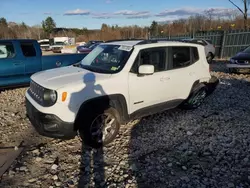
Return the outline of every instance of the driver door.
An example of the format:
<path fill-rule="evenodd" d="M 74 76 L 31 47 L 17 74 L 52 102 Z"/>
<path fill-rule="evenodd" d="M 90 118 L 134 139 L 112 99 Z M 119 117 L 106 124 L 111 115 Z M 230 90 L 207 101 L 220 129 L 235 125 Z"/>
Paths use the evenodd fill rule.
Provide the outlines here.
<path fill-rule="evenodd" d="M 157 47 L 155 48 L 141 50 L 138 55 L 135 61 L 129 74 L 129 106 L 130 104 L 129 113 L 131 114 L 140 110 L 144 111 L 143 114 L 149 114 L 155 110 L 158 104 L 158 110 L 161 108 L 163 103 L 171 99 L 171 83 L 172 81 L 167 72 L 168 47 Z M 149 64 L 154 65 L 155 69 L 154 74 L 150 75 L 146 75 L 142 76 L 138 75 L 138 70 L 139 66 L 145 64 Z"/>

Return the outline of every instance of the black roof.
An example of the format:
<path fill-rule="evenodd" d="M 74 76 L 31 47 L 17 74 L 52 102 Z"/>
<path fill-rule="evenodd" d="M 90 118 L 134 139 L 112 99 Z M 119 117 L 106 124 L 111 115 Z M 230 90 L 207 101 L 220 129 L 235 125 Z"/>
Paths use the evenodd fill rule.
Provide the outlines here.
<path fill-rule="evenodd" d="M 139 45 L 148 44 L 162 42 L 164 41 L 169 42 L 181 42 L 185 43 L 196 44 L 204 46 L 204 44 L 199 43 L 199 42 L 187 40 L 185 39 L 160 39 L 162 38 L 158 39 L 146 39 L 134 38 L 130 38 L 128 39 L 117 39 L 106 41 L 105 41 L 106 43 L 110 42 L 123 41 L 136 40 L 140 40 L 140 42 L 139 42 L 135 45 Z"/>
<path fill-rule="evenodd" d="M 204 46 L 204 45 L 198 42 L 194 41 L 187 40 L 183 39 L 148 39 L 150 40 L 145 40 L 138 43 L 137 44 L 137 45 L 148 44 L 162 42 L 164 41 L 169 42 L 181 42 L 185 43 L 196 44 Z"/>

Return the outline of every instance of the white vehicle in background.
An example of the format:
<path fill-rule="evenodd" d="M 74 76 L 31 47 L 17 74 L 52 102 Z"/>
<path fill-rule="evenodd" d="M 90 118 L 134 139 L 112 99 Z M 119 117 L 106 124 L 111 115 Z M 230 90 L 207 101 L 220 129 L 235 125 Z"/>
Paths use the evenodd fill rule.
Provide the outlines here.
<path fill-rule="evenodd" d="M 43 40 L 39 40 L 38 42 L 42 51 L 50 51 L 51 50 L 50 41 L 49 39 L 41 39 Z"/>
<path fill-rule="evenodd" d="M 211 40 L 209 39 L 191 38 L 193 39 L 186 39 L 184 40 L 196 42 L 201 44 L 204 45 L 205 49 L 205 52 L 208 63 L 211 63 L 215 56 L 215 46 L 213 45 Z"/>
<path fill-rule="evenodd" d="M 74 45 L 75 43 L 75 38 L 65 37 L 55 37 L 54 40 L 54 45 L 52 45 L 52 48 L 51 46 L 53 52 L 56 53 L 61 53 L 61 49 L 62 50 L 64 46 L 69 45 Z"/>

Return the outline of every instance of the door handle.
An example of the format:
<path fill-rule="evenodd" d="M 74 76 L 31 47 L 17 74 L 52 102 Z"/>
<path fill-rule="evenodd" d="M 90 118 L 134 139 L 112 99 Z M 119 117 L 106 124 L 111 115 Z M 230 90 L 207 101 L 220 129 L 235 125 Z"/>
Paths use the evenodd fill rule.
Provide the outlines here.
<path fill-rule="evenodd" d="M 164 82 L 165 81 L 170 80 L 170 77 L 162 77 L 161 76 L 160 81 Z"/>
<path fill-rule="evenodd" d="M 23 63 L 21 62 L 19 63 L 14 63 L 15 66 L 21 65 Z"/>

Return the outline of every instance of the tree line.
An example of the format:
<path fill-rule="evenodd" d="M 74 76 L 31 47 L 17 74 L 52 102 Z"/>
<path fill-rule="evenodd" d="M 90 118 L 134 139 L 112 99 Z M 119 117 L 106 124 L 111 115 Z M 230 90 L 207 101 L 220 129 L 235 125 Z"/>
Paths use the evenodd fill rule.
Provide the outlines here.
<path fill-rule="evenodd" d="M 147 38 L 151 36 L 171 36 L 176 35 L 203 31 L 222 30 L 234 30 L 243 29 L 247 30 L 250 28 L 248 26 L 250 21 L 247 16 L 248 14 L 248 10 L 249 0 L 242 0 L 243 4 L 243 8 L 237 5 L 232 0 L 228 0 L 239 10 L 233 11 L 226 17 L 214 16 L 214 9 L 209 9 L 204 12 L 204 14 L 197 14 L 184 19 L 175 20 L 171 22 L 159 22 L 153 21 L 150 26 L 142 27 L 135 25 L 124 27 L 116 25 L 108 25 L 104 23 L 102 24 L 100 29 L 90 30 L 85 27 L 81 28 L 58 28 L 54 19 L 50 16 L 43 20 L 40 25 L 30 26 L 26 25 L 24 22 L 20 23 L 9 22 L 4 18 L 0 18 L 0 39 L 17 38 L 30 38 L 39 40 L 41 39 L 54 37 L 58 36 L 62 36 L 75 37 L 78 42 L 82 41 L 97 40 L 104 40 L 132 38 Z"/>

